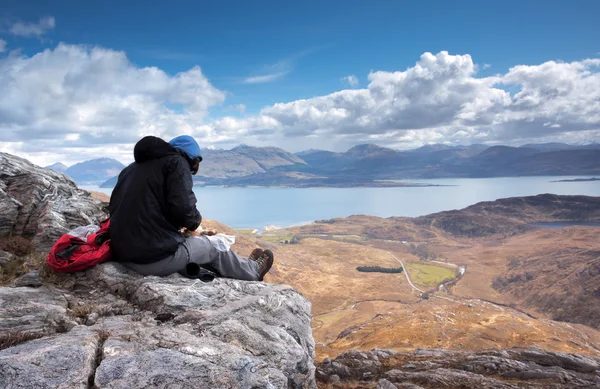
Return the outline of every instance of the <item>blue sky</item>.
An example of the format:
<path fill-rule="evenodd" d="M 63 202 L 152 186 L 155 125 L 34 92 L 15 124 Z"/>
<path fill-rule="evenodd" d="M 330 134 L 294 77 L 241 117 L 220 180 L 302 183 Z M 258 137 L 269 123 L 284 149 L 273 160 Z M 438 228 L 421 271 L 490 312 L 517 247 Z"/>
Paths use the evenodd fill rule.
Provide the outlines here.
<path fill-rule="evenodd" d="M 328 95 L 342 90 L 368 88 L 370 71 L 401 72 L 415 66 L 422 54 L 428 52 L 435 54 L 446 51 L 451 55 L 469 55 L 477 67 L 476 78 L 507 74 L 510 68 L 519 65 L 537 66 L 553 59 L 569 63 L 600 57 L 600 29 L 598 25 L 600 1 L 310 1 L 295 2 L 283 1 L 172 1 L 167 3 L 155 1 L 4 1 L 0 15 L 0 37 L 5 43 L 4 57 L 15 55 L 31 57 L 45 49 L 54 50 L 60 42 L 81 47 L 100 47 L 123 52 L 135 68 L 156 67 L 172 76 L 198 65 L 209 83 L 224 94 L 223 102 L 212 105 L 201 120 L 207 126 L 225 116 L 241 118 L 260 114 L 261 109 L 277 104 Z M 17 23 L 35 23 L 46 17 L 53 17 L 53 26 L 38 34 L 13 34 L 10 29 Z M 175 112 L 185 111 L 185 104 L 166 101 L 165 106 Z M 522 89 L 519 85 L 500 85 L 499 89 L 516 93 Z M 342 78 L 352 75 L 356 81 L 350 84 Z M 398 127 L 399 132 L 413 129 Z"/>

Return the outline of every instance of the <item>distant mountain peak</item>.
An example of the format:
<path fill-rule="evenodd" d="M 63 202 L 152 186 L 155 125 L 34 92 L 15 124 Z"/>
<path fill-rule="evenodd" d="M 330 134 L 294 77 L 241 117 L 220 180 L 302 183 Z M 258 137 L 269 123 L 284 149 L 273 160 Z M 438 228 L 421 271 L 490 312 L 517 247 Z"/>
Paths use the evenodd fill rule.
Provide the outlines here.
<path fill-rule="evenodd" d="M 349 149 L 348 152 L 353 151 L 358 151 L 373 150 L 377 150 L 382 149 L 384 148 L 374 144 L 359 144 L 361 145 L 357 145 Z"/>
<path fill-rule="evenodd" d="M 241 144 L 230 150 L 235 151 L 240 150 L 253 148 L 253 147 L 246 144 Z"/>
<path fill-rule="evenodd" d="M 79 183 L 101 183 L 110 178 L 116 175 L 118 175 L 125 165 L 115 159 L 103 157 L 105 158 L 98 158 L 84 161 L 76 164 L 68 168 L 64 173 Z"/>
<path fill-rule="evenodd" d="M 302 156 L 316 153 L 321 152 L 326 152 L 326 150 L 319 149 L 315 149 L 311 148 L 312 149 L 304 150 L 299 152 L 293 153 L 298 156 Z"/>
<path fill-rule="evenodd" d="M 68 168 L 68 166 L 60 162 L 57 162 L 51 165 L 45 167 L 52 170 L 53 170 L 60 173 L 64 173 Z"/>
<path fill-rule="evenodd" d="M 389 148 L 381 147 L 377 145 L 373 144 L 362 144 L 353 147 L 346 152 L 345 155 L 350 156 L 354 156 L 358 157 L 371 155 L 378 154 L 395 154 L 396 152 Z"/>
<path fill-rule="evenodd" d="M 437 143 L 433 143 L 435 144 L 427 144 L 415 149 L 410 150 L 410 151 L 417 152 L 430 152 L 444 150 L 456 147 L 461 147 L 459 146 L 453 146 Z"/>

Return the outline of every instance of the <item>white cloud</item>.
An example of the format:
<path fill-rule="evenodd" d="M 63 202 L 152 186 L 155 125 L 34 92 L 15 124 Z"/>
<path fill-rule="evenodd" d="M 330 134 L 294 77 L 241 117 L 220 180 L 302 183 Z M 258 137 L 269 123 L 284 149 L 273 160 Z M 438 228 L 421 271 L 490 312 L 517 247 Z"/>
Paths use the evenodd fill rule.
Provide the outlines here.
<path fill-rule="evenodd" d="M 211 85 L 198 66 L 172 76 L 155 67 L 139 68 L 132 64 L 123 52 L 99 48 L 59 44 L 54 50 L 46 50 L 31 57 L 11 56 L 0 60 L 0 81 L 3 91 L 0 95 L 0 143 L 24 142 L 24 151 L 36 152 L 73 147 L 101 147 L 112 144 L 131 144 L 143 135 L 153 134 L 167 137 L 182 133 L 193 134 L 202 138 L 210 135 L 210 129 L 201 124 L 209 107 L 223 102 L 226 94 Z M 182 109 L 172 110 L 170 106 L 176 106 Z M 71 134 L 80 134 L 77 140 Z"/>
<path fill-rule="evenodd" d="M 275 81 L 283 77 L 289 73 L 289 71 L 281 71 L 283 72 L 278 72 L 264 75 L 248 77 L 244 79 L 244 83 L 249 84 L 251 84 L 266 83 Z"/>
<path fill-rule="evenodd" d="M 261 70 L 247 77 L 243 78 L 242 83 L 249 84 L 269 83 L 283 78 L 293 70 L 296 63 L 302 58 L 310 54 L 330 46 L 326 45 L 324 46 L 313 47 L 293 54 L 276 62 L 276 63 L 264 66 Z"/>
<path fill-rule="evenodd" d="M 17 22 L 12 25 L 9 30 L 10 33 L 17 36 L 29 37 L 32 36 L 39 37 L 45 34 L 54 28 L 56 24 L 53 16 L 46 17 L 40 18 L 39 22 L 35 23 Z"/>
<path fill-rule="evenodd" d="M 246 110 L 246 105 L 244 104 L 234 104 L 236 105 L 231 105 L 227 106 L 227 110 L 230 111 L 236 111 L 243 114 Z"/>
<path fill-rule="evenodd" d="M 482 68 L 485 69 L 487 69 L 491 67 L 491 64 L 483 64 Z"/>
<path fill-rule="evenodd" d="M 0 39 L 0 53 L 4 52 L 6 49 L 6 41 L 2 39 Z"/>
<path fill-rule="evenodd" d="M 405 148 L 434 142 L 447 144 L 494 143 L 516 144 L 550 141 L 581 143 L 600 140 L 600 58 L 565 63 L 552 61 L 532 66 L 517 65 L 504 74 L 488 77 L 478 77 L 477 68 L 470 55 L 451 55 L 446 52 L 423 54 L 414 66 L 402 71 L 375 71 L 368 74 L 368 85 L 361 89 L 348 89 L 322 96 L 266 106 L 259 113 L 242 117 L 222 117 L 207 123 L 206 116 L 211 106 L 222 104 L 226 94 L 213 86 L 197 67 L 172 76 L 155 67 L 140 68 L 131 63 L 122 51 L 60 44 L 53 50 L 46 50 L 32 57 L 12 56 L 0 59 L 0 85 L 4 86 L 0 99 L 0 149 L 52 163 L 67 156 L 76 161 L 94 155 L 109 155 L 125 161 L 131 157 L 132 144 L 144 135 L 153 134 L 167 138 L 184 133 L 196 136 L 203 146 L 215 145 L 226 148 L 240 143 L 281 146 L 295 152 L 307 148 L 346 149 L 358 143 L 376 143 L 390 147 Z M 243 113 L 246 107 L 241 104 L 227 107 Z"/>
<path fill-rule="evenodd" d="M 316 136 L 315 145 L 327 138 L 331 139 L 331 144 L 363 143 L 375 139 L 384 144 L 395 147 L 416 146 L 422 143 L 441 142 L 459 143 L 482 142 L 520 143 L 532 140 L 541 141 L 557 139 L 580 138 L 574 134 L 586 131 L 591 140 L 600 140 L 600 58 L 569 63 L 549 62 L 536 66 L 516 66 L 504 75 L 489 77 L 477 77 L 477 67 L 469 55 L 450 55 L 446 51 L 434 55 L 426 52 L 414 66 L 404 71 L 392 72 L 379 71 L 369 74 L 369 85 L 366 89 L 345 90 L 310 99 L 277 104 L 263 109 L 260 114 L 276 119 L 279 137 Z M 512 95 L 501 87 L 507 85 L 520 87 L 520 91 Z M 248 128 L 248 133 L 252 135 L 252 128 Z"/>
<path fill-rule="evenodd" d="M 344 83 L 346 83 L 352 87 L 358 86 L 359 82 L 358 78 L 354 75 L 350 75 L 345 77 L 344 77 L 340 80 Z"/>

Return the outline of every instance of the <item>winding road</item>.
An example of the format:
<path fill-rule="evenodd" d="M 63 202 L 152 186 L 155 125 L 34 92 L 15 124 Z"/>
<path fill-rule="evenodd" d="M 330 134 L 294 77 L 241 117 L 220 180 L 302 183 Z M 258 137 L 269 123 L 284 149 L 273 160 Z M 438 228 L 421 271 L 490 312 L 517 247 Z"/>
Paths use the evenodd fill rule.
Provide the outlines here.
<path fill-rule="evenodd" d="M 385 252 L 401 264 L 402 268 L 404 269 L 404 273 L 409 284 L 413 289 L 418 291 L 422 293 L 427 293 L 414 285 L 410 279 L 407 269 L 401 260 L 394 256 L 394 255 L 387 251 L 385 251 Z"/>
<path fill-rule="evenodd" d="M 410 279 L 407 268 L 404 265 L 402 261 L 389 252 L 387 251 L 382 250 L 393 258 L 398 262 L 399 262 L 404 270 L 404 273 L 409 284 L 413 289 L 423 294 L 427 293 L 426 292 L 415 286 Z M 456 300 L 447 297 L 441 296 L 435 295 L 437 294 L 432 294 L 432 296 L 438 298 L 454 302 L 456 302 Z"/>

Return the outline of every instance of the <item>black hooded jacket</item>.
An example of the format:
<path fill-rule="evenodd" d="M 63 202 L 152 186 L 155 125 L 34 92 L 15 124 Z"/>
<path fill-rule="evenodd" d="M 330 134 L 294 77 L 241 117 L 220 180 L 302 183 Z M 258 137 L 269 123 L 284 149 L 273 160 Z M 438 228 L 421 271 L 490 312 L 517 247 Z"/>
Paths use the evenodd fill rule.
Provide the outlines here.
<path fill-rule="evenodd" d="M 185 154 L 160 138 L 148 136 L 142 139 L 135 145 L 134 152 L 135 161 L 121 172 L 111 196 L 109 209 L 111 221 L 110 225 L 111 247 L 114 260 L 122 262 L 147 263 L 155 262 L 175 253 L 185 238 L 177 231 L 184 227 L 193 231 L 200 225 L 201 216 L 196 207 L 196 198 L 192 190 L 193 185 L 190 162 Z"/>

